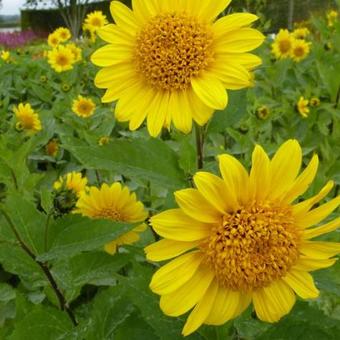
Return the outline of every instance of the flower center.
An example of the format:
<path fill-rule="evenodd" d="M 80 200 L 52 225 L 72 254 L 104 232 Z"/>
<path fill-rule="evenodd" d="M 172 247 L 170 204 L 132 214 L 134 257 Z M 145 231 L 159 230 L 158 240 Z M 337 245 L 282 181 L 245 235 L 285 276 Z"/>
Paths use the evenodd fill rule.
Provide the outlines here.
<path fill-rule="evenodd" d="M 294 49 L 294 54 L 296 57 L 300 57 L 304 56 L 304 54 L 305 52 L 303 47 L 298 47 Z"/>
<path fill-rule="evenodd" d="M 69 64 L 69 60 L 68 59 L 65 55 L 61 54 L 60 53 L 57 57 L 56 63 L 60 66 L 67 66 Z"/>
<path fill-rule="evenodd" d="M 191 79 L 198 76 L 201 71 L 206 69 L 212 62 L 214 55 L 212 46 L 213 42 L 213 34 L 207 25 L 200 23 L 194 18 L 184 13 L 167 13 L 156 16 L 149 21 L 141 31 L 137 37 L 135 57 L 137 72 L 140 73 L 148 84 L 157 89 L 161 89 L 166 91 L 179 90 L 186 90 L 190 85 Z"/>
<path fill-rule="evenodd" d="M 288 52 L 291 48 L 291 44 L 289 40 L 283 40 L 279 42 L 279 47 L 282 54 L 283 52 L 283 54 Z"/>
<path fill-rule="evenodd" d="M 96 17 L 94 17 L 93 19 L 92 17 L 91 24 L 91 25 L 96 27 L 100 27 L 102 26 L 102 22 L 100 18 Z"/>
<path fill-rule="evenodd" d="M 110 208 L 103 208 L 99 210 L 91 217 L 106 219 L 107 219 L 115 221 L 123 221 L 123 218 L 119 212 L 114 209 Z"/>
<path fill-rule="evenodd" d="M 222 286 L 234 290 L 249 291 L 269 285 L 273 281 L 283 277 L 299 257 L 298 245 L 300 240 L 300 235 L 294 224 L 293 216 L 289 207 L 277 207 L 265 203 L 243 208 L 234 213 L 225 215 L 222 223 L 214 228 L 210 237 L 201 247 L 205 255 L 205 261 L 214 271 L 217 279 Z"/>

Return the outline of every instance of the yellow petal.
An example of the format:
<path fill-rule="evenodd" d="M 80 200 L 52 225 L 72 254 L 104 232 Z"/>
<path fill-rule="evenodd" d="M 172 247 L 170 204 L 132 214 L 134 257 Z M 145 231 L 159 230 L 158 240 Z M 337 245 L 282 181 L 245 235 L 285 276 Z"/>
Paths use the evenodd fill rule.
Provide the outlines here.
<path fill-rule="evenodd" d="M 113 24 L 109 24 L 101 28 L 97 31 L 97 33 L 101 39 L 111 44 L 119 44 L 126 45 L 132 47 L 134 46 L 134 40 L 131 35 L 128 34 L 119 27 L 118 26 Z"/>
<path fill-rule="evenodd" d="M 157 137 L 161 131 L 162 127 L 165 125 L 165 121 L 168 113 L 169 105 L 170 93 L 163 93 L 159 91 L 156 94 L 153 101 L 150 103 L 149 112 L 147 116 L 147 126 L 149 134 L 153 137 Z"/>
<path fill-rule="evenodd" d="M 238 206 L 235 195 L 234 189 L 233 185 L 228 187 L 224 181 L 219 177 L 207 172 L 197 172 L 193 178 L 195 184 L 198 190 L 207 201 L 219 211 L 223 214 L 237 210 Z"/>
<path fill-rule="evenodd" d="M 330 267 L 331 266 L 335 263 L 337 259 L 317 259 L 304 256 L 300 256 L 297 263 L 292 268 L 301 271 L 311 271 L 318 270 L 324 268 Z"/>
<path fill-rule="evenodd" d="M 110 44 L 102 47 L 97 50 L 91 55 L 91 59 L 92 63 L 98 66 L 102 67 L 106 67 L 114 65 L 120 63 L 128 62 L 130 60 L 132 61 L 133 54 L 133 50 L 129 46 L 125 46 L 115 45 Z"/>
<path fill-rule="evenodd" d="M 217 64 L 218 63 L 224 65 L 241 65 L 247 69 L 247 70 L 251 70 L 256 67 L 262 64 L 262 59 L 255 55 L 248 53 L 242 53 L 238 54 L 230 53 L 221 53 L 217 55 L 215 59 Z"/>
<path fill-rule="evenodd" d="M 270 190 L 270 161 L 267 155 L 260 145 L 256 145 L 252 155 L 252 167 L 250 172 L 249 181 L 249 198 L 255 200 L 253 199 L 260 201 L 265 200 Z"/>
<path fill-rule="evenodd" d="M 191 249 L 194 248 L 200 244 L 200 240 L 196 241 L 188 242 L 183 242 L 165 239 L 163 239 L 148 246 L 144 249 L 146 253 L 146 258 L 151 261 L 164 261 L 182 254 Z"/>
<path fill-rule="evenodd" d="M 312 277 L 308 272 L 295 270 L 291 269 L 282 279 L 284 281 L 294 290 L 297 295 L 304 299 L 311 299 L 316 298 L 319 296 L 319 292 L 317 288 L 315 287 L 314 282 Z"/>
<path fill-rule="evenodd" d="M 188 281 L 178 289 L 170 294 L 163 295 L 160 300 L 160 307 L 165 314 L 171 316 L 178 316 L 184 314 L 200 301 L 208 288 L 214 277 L 214 273 L 205 265 L 201 265 L 189 281 Z"/>
<path fill-rule="evenodd" d="M 296 300 L 295 295 L 293 291 L 284 281 L 279 280 L 274 282 L 272 282 L 269 286 L 253 291 L 253 303 L 255 308 L 256 314 L 260 320 L 267 322 L 276 322 L 284 316 L 290 312 Z"/>
<path fill-rule="evenodd" d="M 132 5 L 133 11 L 137 19 L 141 22 L 147 22 L 149 18 L 150 18 L 157 15 L 160 11 L 160 6 L 157 0 L 132 0 Z"/>
<path fill-rule="evenodd" d="M 226 89 L 237 90 L 245 87 L 249 87 L 251 83 L 250 80 L 250 73 L 246 69 L 246 68 L 240 65 L 230 64 L 215 63 L 215 64 L 212 68 L 212 70 L 216 75 L 217 78 L 222 81 L 223 84 Z"/>
<path fill-rule="evenodd" d="M 110 5 L 110 10 L 112 17 L 117 25 L 122 29 L 128 33 L 133 34 L 138 30 L 138 26 L 134 16 L 134 13 L 126 6 L 121 2 L 119 1 L 112 1 Z"/>
<path fill-rule="evenodd" d="M 197 3 L 192 9 L 197 11 L 198 12 L 192 14 L 196 14 L 196 16 L 202 20 L 207 21 L 213 21 L 223 10 L 227 8 L 231 1 L 232 0 L 205 0 L 201 1 L 197 0 L 193 2 Z"/>
<path fill-rule="evenodd" d="M 212 281 L 212 282 L 202 298 L 190 314 L 186 322 L 182 331 L 182 335 L 186 336 L 194 332 L 204 323 L 210 312 L 216 297 L 218 290 L 218 284 L 216 280 Z"/>
<path fill-rule="evenodd" d="M 249 198 L 248 194 L 249 188 L 249 178 L 248 174 L 246 170 L 243 166 L 236 158 L 231 156 L 232 155 L 225 154 L 218 156 L 219 164 L 219 168 L 227 187 L 230 192 L 234 193 L 233 198 L 236 197 L 238 203 L 243 204 L 247 203 Z"/>
<path fill-rule="evenodd" d="M 175 192 L 175 198 L 177 203 L 183 211 L 187 215 L 196 220 L 201 221 L 207 223 L 220 223 L 222 218 L 221 213 L 213 206 L 208 202 L 198 190 L 194 189 L 185 189 Z"/>
<path fill-rule="evenodd" d="M 191 106 L 186 91 L 173 91 L 170 97 L 170 108 L 171 112 L 172 120 L 176 128 L 182 132 L 187 133 L 191 132 L 192 128 L 192 119 Z"/>
<path fill-rule="evenodd" d="M 319 160 L 318 161 L 318 156 L 315 154 L 312 158 L 305 170 L 299 175 L 292 185 L 292 186 L 282 199 L 282 202 L 289 203 L 290 203 L 305 192 L 313 181 L 317 172 Z"/>
<path fill-rule="evenodd" d="M 333 231 L 340 227 L 340 217 L 339 217 L 334 220 L 322 226 L 311 229 L 304 230 L 303 234 L 303 238 L 308 239 L 309 239 L 328 233 Z"/>
<path fill-rule="evenodd" d="M 271 161 L 270 169 L 271 177 L 271 189 L 268 197 L 272 199 L 276 199 L 284 193 L 290 188 L 298 174 L 299 173 L 302 161 L 302 152 L 301 148 L 299 144 L 296 140 L 289 140 L 281 145 Z"/>
<path fill-rule="evenodd" d="M 205 125 L 207 122 L 211 117 L 214 111 L 213 109 L 205 105 L 194 92 L 193 90 L 189 91 L 188 92 L 188 99 L 191 105 L 192 111 L 192 116 L 195 121 L 196 122 L 201 126 Z"/>
<path fill-rule="evenodd" d="M 315 241 L 304 241 L 300 247 L 299 249 L 301 253 L 302 253 L 307 256 L 318 259 L 327 259 L 340 253 L 340 243 L 331 242 Z"/>
<path fill-rule="evenodd" d="M 190 242 L 204 239 L 210 235 L 211 225 L 204 223 L 198 221 L 193 219 L 187 215 L 180 209 L 171 209 L 160 213 L 151 217 L 150 223 L 155 231 L 161 236 L 173 240 Z"/>
<path fill-rule="evenodd" d="M 214 109 L 221 110 L 225 108 L 227 104 L 228 100 L 227 92 L 226 91 L 220 80 L 215 77 L 210 75 L 206 72 L 199 77 L 192 79 L 191 84 L 193 89 L 196 94 L 206 106 Z"/>
<path fill-rule="evenodd" d="M 176 290 L 188 281 L 194 275 L 203 259 L 202 253 L 195 251 L 181 256 L 175 259 L 158 269 L 153 276 L 150 285 L 150 289 L 155 293 L 161 295 L 170 293 Z"/>

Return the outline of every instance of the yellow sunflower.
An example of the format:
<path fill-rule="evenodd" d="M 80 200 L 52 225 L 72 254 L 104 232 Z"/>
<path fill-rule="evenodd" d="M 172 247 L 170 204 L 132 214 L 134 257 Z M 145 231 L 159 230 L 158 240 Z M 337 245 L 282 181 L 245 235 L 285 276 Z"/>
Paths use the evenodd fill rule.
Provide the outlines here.
<path fill-rule="evenodd" d="M 74 113 L 80 117 L 85 118 L 90 117 L 94 113 L 96 106 L 92 99 L 83 97 L 84 96 L 79 95 L 78 98 L 73 101 L 72 110 Z"/>
<path fill-rule="evenodd" d="M 67 28 L 63 27 L 59 27 L 52 33 L 55 33 L 59 39 L 60 42 L 64 42 L 70 40 L 72 36 L 70 30 Z"/>
<path fill-rule="evenodd" d="M 272 52 L 277 59 L 281 59 L 286 58 L 290 56 L 294 38 L 290 32 L 286 29 L 280 29 L 280 30 L 272 44 Z"/>
<path fill-rule="evenodd" d="M 19 103 L 19 105 L 13 109 L 14 112 L 17 120 L 16 127 L 19 131 L 24 130 L 32 134 L 37 132 L 41 130 L 42 128 L 41 122 L 38 114 L 34 111 L 29 103 L 23 104 L 25 103 Z"/>
<path fill-rule="evenodd" d="M 64 190 L 68 190 L 72 191 L 78 196 L 84 191 L 87 189 L 87 185 L 88 181 L 86 177 L 83 177 L 81 173 L 79 172 L 73 172 L 75 171 L 66 174 L 66 175 L 59 177 L 59 179 L 58 180 L 54 182 L 53 186 L 55 190 L 60 191 Z"/>
<path fill-rule="evenodd" d="M 10 52 L 8 51 L 3 50 L 0 55 L 0 58 L 5 62 L 9 62 L 10 60 Z"/>
<path fill-rule="evenodd" d="M 108 24 L 108 21 L 106 17 L 103 13 L 102 11 L 96 11 L 89 13 L 86 17 L 84 22 L 84 26 L 90 30 L 96 31 L 98 29 Z"/>
<path fill-rule="evenodd" d="M 49 46 L 53 47 L 53 48 L 58 46 L 60 42 L 59 35 L 55 32 L 54 32 L 50 34 L 49 33 L 47 41 Z"/>
<path fill-rule="evenodd" d="M 47 57 L 48 55 L 48 62 L 55 71 L 59 73 L 62 72 L 67 71 L 72 69 L 75 61 L 75 58 L 73 53 L 71 49 L 67 47 L 60 45 L 48 52 Z"/>
<path fill-rule="evenodd" d="M 181 1 L 159 0 L 152 1 L 142 0 L 133 0 L 131 10 L 120 2 L 113 1 L 110 7 L 112 16 L 116 24 L 110 24 L 97 31 L 98 35 L 109 44 L 97 50 L 92 56 L 92 62 L 102 68 L 95 78 L 96 87 L 108 89 L 102 99 L 104 103 L 118 100 L 115 113 L 118 121 L 129 121 L 129 128 L 135 131 L 147 118 L 147 127 L 151 136 L 157 136 L 163 127 L 170 128 L 171 121 L 176 128 L 185 133 L 191 132 L 193 119 L 200 125 L 206 124 L 215 109 L 225 109 L 228 99 L 226 89 L 238 89 L 250 86 L 250 70 L 261 64 L 261 59 L 249 52 L 263 43 L 264 36 L 258 31 L 248 26 L 258 18 L 254 15 L 245 13 L 235 13 L 216 20 L 217 16 L 228 6 L 231 0 Z"/>
<path fill-rule="evenodd" d="M 331 190 L 335 184 L 330 180 L 318 194 L 304 201 L 296 202 L 297 198 L 306 191 L 317 173 L 318 157 L 314 155 L 305 170 L 299 175 L 302 159 L 302 150 L 297 140 L 289 140 L 281 146 L 271 160 L 260 146 L 255 147 L 252 157 L 252 168 L 249 174 L 239 161 L 227 154 L 219 155 L 219 164 L 222 178 L 207 172 L 199 172 L 193 177 L 197 189 L 186 189 L 175 192 L 175 197 L 179 208 L 168 210 L 152 217 L 151 222 L 153 228 L 163 239 L 146 247 L 147 258 L 152 261 L 162 261 L 177 257 L 163 266 L 155 273 L 150 284 L 152 291 L 160 295 L 160 306 L 164 313 L 170 316 L 179 316 L 192 309 L 183 330 L 184 336 L 192 333 L 203 324 L 220 325 L 238 316 L 252 303 L 259 319 L 268 322 L 275 322 L 290 312 L 296 300 L 296 294 L 303 299 L 315 298 L 320 294 L 308 272 L 333 265 L 336 259 L 332 257 L 340 252 L 340 243 L 313 241 L 311 239 L 334 230 L 340 225 L 340 217 L 318 227 L 312 228 L 326 218 L 340 203 L 340 196 L 314 208 Z"/>
<path fill-rule="evenodd" d="M 302 96 L 301 96 L 297 104 L 297 109 L 300 114 L 303 118 L 307 118 L 310 112 L 309 105 L 309 100 L 306 99 Z"/>
<path fill-rule="evenodd" d="M 295 62 L 299 62 L 307 57 L 310 52 L 310 47 L 311 43 L 304 41 L 306 40 L 300 39 L 295 39 L 292 44 L 291 53 L 291 57 Z"/>
<path fill-rule="evenodd" d="M 308 28 L 306 27 L 299 27 L 301 28 L 296 28 L 292 33 L 293 37 L 297 39 L 303 39 L 308 38 L 306 37 L 310 35 L 310 32 Z"/>
<path fill-rule="evenodd" d="M 81 48 L 77 47 L 76 44 L 72 43 L 70 43 L 65 46 L 70 49 L 74 56 L 74 62 L 77 62 L 82 60 L 82 52 Z"/>
<path fill-rule="evenodd" d="M 76 204 L 76 208 L 75 212 L 91 218 L 97 218 L 108 219 L 114 221 L 128 222 L 133 223 L 142 222 L 147 218 L 147 214 L 142 203 L 137 200 L 135 193 L 130 193 L 128 187 L 122 186 L 118 181 L 110 185 L 104 183 L 99 189 L 96 187 L 90 187 L 88 191 L 81 194 L 79 199 Z M 122 235 L 121 236 L 105 245 L 105 249 L 108 253 L 113 254 L 115 253 L 119 245 L 127 244 L 131 244 L 139 240 L 139 233 L 145 230 L 145 225 L 144 224 L 135 228 L 131 231 Z"/>

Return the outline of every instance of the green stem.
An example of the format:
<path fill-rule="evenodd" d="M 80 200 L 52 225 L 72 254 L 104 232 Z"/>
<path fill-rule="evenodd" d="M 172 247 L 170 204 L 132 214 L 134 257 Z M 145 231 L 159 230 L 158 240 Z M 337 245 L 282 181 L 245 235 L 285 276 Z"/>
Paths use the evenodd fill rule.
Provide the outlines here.
<path fill-rule="evenodd" d="M 48 246 L 48 237 L 49 223 L 52 215 L 50 212 L 47 217 L 46 224 L 45 222 L 44 241 L 44 249 L 46 253 Z"/>
<path fill-rule="evenodd" d="M 204 127 L 200 126 L 196 123 L 195 124 L 196 144 L 197 165 L 198 170 L 199 169 L 202 169 L 204 164 Z"/>

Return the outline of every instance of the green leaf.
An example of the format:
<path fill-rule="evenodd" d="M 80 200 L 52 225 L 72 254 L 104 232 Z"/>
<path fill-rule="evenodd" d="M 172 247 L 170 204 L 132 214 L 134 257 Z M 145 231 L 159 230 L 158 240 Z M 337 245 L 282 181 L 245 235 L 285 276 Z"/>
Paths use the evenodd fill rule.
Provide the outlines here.
<path fill-rule="evenodd" d="M 78 254 L 82 252 L 102 248 L 104 244 L 119 237 L 121 235 L 132 229 L 137 225 L 120 222 L 114 222 L 109 220 L 91 219 L 77 215 L 69 215 L 58 220 L 49 227 L 49 242 L 50 246 L 49 251 L 39 256 L 38 260 L 45 261 L 58 258 L 63 258 Z"/>
<path fill-rule="evenodd" d="M 184 172 L 188 174 L 192 174 L 197 170 L 196 159 L 196 151 L 194 147 L 190 141 L 190 137 L 186 138 L 184 138 L 181 142 L 179 152 L 179 163 L 180 167 L 184 170 Z"/>
<path fill-rule="evenodd" d="M 70 151 L 86 168 L 112 171 L 132 178 L 149 180 L 168 188 L 177 188 L 185 186 L 185 176 L 182 170 L 179 168 L 176 153 L 170 147 L 160 140 L 154 139 L 144 140 L 146 139 L 134 139 L 130 141 L 120 139 L 114 140 L 109 145 L 97 146 L 88 146 L 78 140 L 67 138 L 64 142 L 63 147 Z"/>
<path fill-rule="evenodd" d="M 66 313 L 50 307 L 38 305 L 20 321 L 16 323 L 14 332 L 7 338 L 10 340 L 35 339 L 36 340 L 53 340 L 62 338 L 72 329 L 72 324 Z"/>

